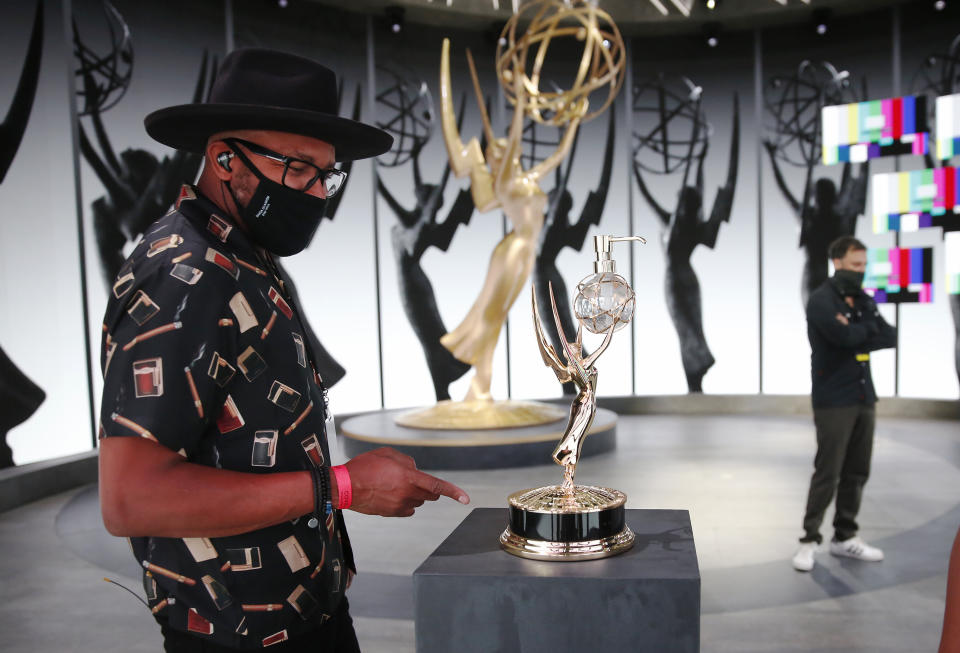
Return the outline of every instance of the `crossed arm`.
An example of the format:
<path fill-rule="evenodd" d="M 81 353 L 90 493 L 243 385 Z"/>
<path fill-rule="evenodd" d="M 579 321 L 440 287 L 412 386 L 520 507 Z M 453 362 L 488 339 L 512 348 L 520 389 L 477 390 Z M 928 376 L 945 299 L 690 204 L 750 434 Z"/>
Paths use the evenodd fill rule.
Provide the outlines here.
<path fill-rule="evenodd" d="M 873 351 L 896 346 L 896 328 L 887 323 L 877 311 L 875 305 L 865 310 L 866 318 L 859 322 L 851 322 L 826 301 L 821 301 L 812 296 L 807 309 L 807 319 L 829 342 L 836 346 L 857 349 L 861 351 Z"/>

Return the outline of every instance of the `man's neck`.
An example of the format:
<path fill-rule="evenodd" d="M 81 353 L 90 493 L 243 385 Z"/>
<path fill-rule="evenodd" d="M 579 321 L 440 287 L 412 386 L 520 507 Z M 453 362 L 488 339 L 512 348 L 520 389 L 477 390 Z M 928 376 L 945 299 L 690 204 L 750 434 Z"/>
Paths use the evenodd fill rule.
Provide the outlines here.
<path fill-rule="evenodd" d="M 204 196 L 232 219 L 239 223 L 233 203 L 227 194 L 221 181 L 214 176 L 204 172 L 196 183 L 196 187 Z"/>
<path fill-rule="evenodd" d="M 249 231 L 240 216 L 238 208 L 232 196 L 228 191 L 224 182 L 205 169 L 196 184 L 196 188 L 210 201 L 234 221 L 238 228 L 249 236 Z"/>

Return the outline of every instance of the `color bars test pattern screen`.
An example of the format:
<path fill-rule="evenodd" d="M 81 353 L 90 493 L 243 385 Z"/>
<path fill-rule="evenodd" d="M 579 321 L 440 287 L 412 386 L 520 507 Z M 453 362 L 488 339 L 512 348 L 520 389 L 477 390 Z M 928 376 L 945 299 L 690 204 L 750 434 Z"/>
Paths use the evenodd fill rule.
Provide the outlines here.
<path fill-rule="evenodd" d="M 933 275 L 933 248 L 869 248 L 867 254 L 867 265 L 863 288 L 878 303 L 929 303 L 933 301 L 932 279 Z"/>
<path fill-rule="evenodd" d="M 941 227 L 945 232 L 960 230 L 960 178 L 957 174 L 957 169 L 952 167 L 877 174 L 872 176 L 872 213 L 874 234 L 892 231 L 911 232 L 922 228 Z"/>
<path fill-rule="evenodd" d="M 944 96 L 936 98 L 936 135 L 937 157 L 942 160 L 946 160 L 960 153 L 960 94 Z"/>
<path fill-rule="evenodd" d="M 922 155 L 928 153 L 928 131 L 926 112 L 926 98 L 922 96 L 904 96 L 902 97 L 823 107 L 821 115 L 823 163 L 828 165 L 844 162 L 861 162 L 877 157 L 909 154 Z"/>
<path fill-rule="evenodd" d="M 945 248 L 945 261 L 947 288 L 947 294 L 960 294 L 960 232 L 952 232 L 944 234 Z"/>

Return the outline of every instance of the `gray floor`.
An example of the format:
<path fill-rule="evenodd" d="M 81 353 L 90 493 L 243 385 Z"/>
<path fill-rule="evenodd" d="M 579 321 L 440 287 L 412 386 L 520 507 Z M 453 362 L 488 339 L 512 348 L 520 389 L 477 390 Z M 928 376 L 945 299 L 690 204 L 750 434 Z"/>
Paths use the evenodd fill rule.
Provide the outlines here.
<path fill-rule="evenodd" d="M 936 650 L 943 616 L 947 556 L 960 521 L 960 431 L 956 422 L 882 419 L 878 427 L 872 475 L 861 512 L 861 535 L 885 549 L 888 560 L 874 565 L 820 555 L 813 574 L 797 574 L 789 565 L 799 528 L 814 448 L 810 418 L 644 416 L 621 418 L 618 451 L 582 461 L 577 481 L 613 486 L 628 493 L 630 508 L 681 508 L 690 510 L 702 575 L 702 652 L 915 652 Z M 121 589 L 102 580 L 105 575 L 140 593 L 137 570 L 125 541 L 106 536 L 98 517 L 95 486 L 88 486 L 0 514 L 0 651 L 160 651 L 159 632 L 141 603 Z M 362 648 L 368 653 L 414 651 L 410 574 L 473 507 L 502 507 L 508 491 L 559 481 L 559 470 L 551 464 L 537 467 L 442 474 L 471 493 L 472 507 L 446 502 L 426 506 L 410 519 L 383 519 L 348 513 L 348 522 L 360 572 L 349 594 Z"/>

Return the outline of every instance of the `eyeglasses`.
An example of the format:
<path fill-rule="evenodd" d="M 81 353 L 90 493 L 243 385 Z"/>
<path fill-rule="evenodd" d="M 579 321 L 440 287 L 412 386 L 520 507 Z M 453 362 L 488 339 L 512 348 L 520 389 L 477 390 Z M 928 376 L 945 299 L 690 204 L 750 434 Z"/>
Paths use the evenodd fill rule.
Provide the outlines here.
<path fill-rule="evenodd" d="M 335 196 L 342 188 L 347 176 L 346 172 L 333 168 L 321 168 L 312 163 L 296 158 L 283 155 L 246 140 L 235 138 L 225 138 L 224 141 L 234 150 L 237 144 L 241 144 L 252 153 L 280 163 L 284 166 L 280 182 L 285 186 L 303 192 L 310 190 L 318 181 L 322 181 L 325 192 L 327 198 Z"/>

